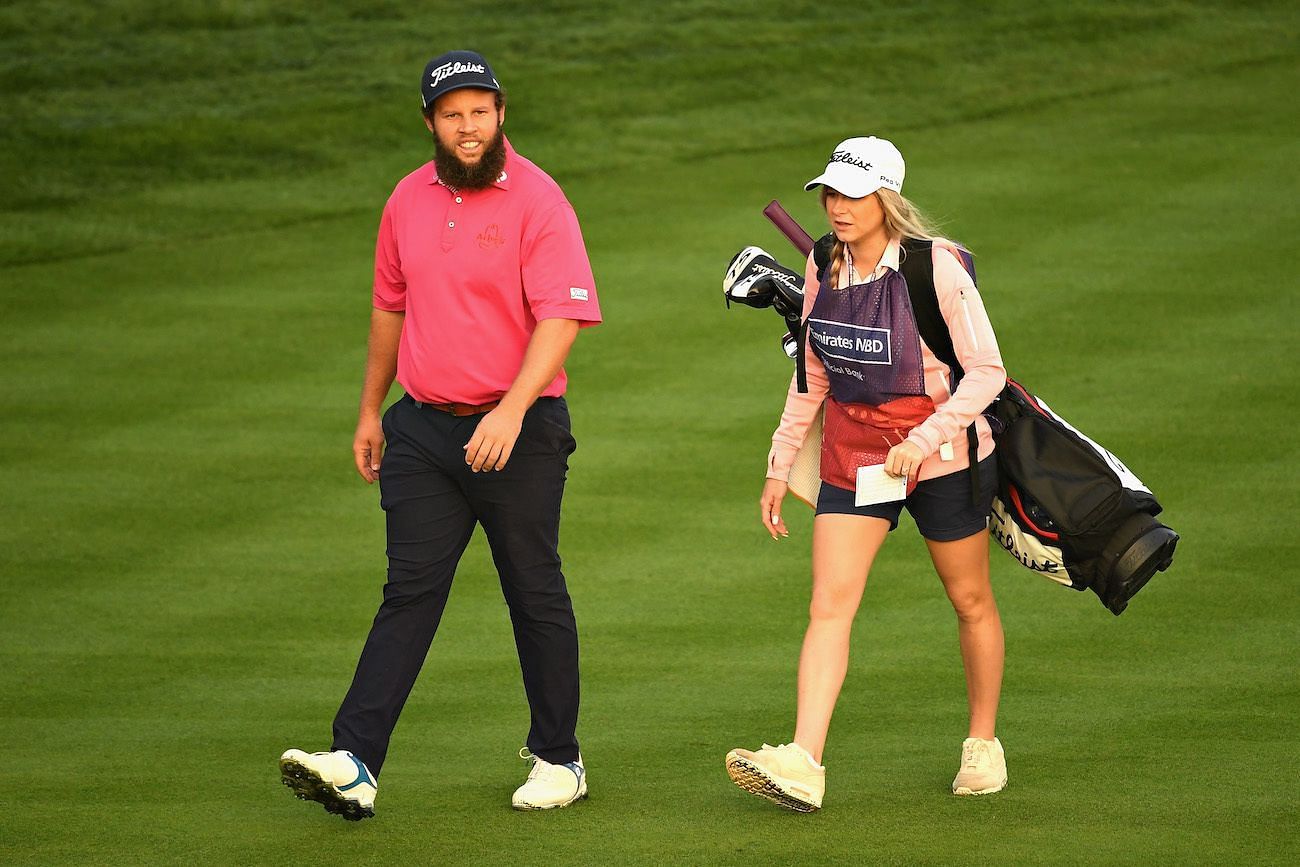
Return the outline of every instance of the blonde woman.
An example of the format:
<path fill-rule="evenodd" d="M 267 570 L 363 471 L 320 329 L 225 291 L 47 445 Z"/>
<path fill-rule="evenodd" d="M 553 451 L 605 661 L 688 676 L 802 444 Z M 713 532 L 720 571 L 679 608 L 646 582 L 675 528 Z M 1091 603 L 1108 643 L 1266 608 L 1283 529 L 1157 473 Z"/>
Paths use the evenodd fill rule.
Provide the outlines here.
<path fill-rule="evenodd" d="M 905 506 L 919 529 L 956 615 L 971 717 L 952 791 L 960 795 L 991 794 L 1006 786 L 1006 762 L 995 729 L 1004 658 L 1003 631 L 990 583 L 987 522 L 997 478 L 991 433 L 980 413 L 1002 389 L 1006 377 L 996 340 L 974 283 L 957 257 L 964 251 L 938 237 L 901 191 L 906 164 L 889 141 L 870 137 L 848 139 L 836 147 L 823 173 L 804 187 L 817 188 L 835 239 L 821 279 L 813 257 L 809 257 L 804 308 L 806 393 L 792 380 L 779 427 L 774 434 L 760 506 L 762 525 L 775 539 L 790 535 L 781 515 L 792 464 L 814 420 L 822 413 L 821 482 L 813 528 L 810 618 L 799 661 L 796 730 L 788 743 L 727 754 L 728 775 L 743 789 L 802 813 L 821 808 L 825 783 L 823 754 L 832 713 L 847 670 L 851 626 L 876 554 Z M 954 388 L 954 374 L 921 340 L 900 265 L 905 239 L 930 241 L 935 293 L 963 374 Z M 876 484 L 891 482 L 905 490 L 905 498 L 862 505 L 856 502 L 881 498 L 864 489 L 874 473 Z M 976 486 L 972 482 L 966 431 L 973 423 L 978 436 Z"/>

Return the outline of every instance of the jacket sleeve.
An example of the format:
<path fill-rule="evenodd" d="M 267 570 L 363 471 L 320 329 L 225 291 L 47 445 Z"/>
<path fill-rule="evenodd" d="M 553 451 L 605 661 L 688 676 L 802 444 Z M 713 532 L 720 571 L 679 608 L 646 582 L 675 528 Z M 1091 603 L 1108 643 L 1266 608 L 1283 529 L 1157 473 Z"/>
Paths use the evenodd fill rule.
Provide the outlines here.
<path fill-rule="evenodd" d="M 811 348 L 810 342 L 805 341 L 804 356 L 808 393 L 799 393 L 797 382 L 797 372 L 792 376 L 779 426 L 773 434 L 771 449 L 768 456 L 766 477 L 783 481 L 788 480 L 791 467 L 808 431 L 826 396 L 829 384 L 824 367 Z M 806 321 L 812 309 L 819 287 L 815 264 L 810 254 L 805 269 L 805 291 L 801 321 Z"/>
<path fill-rule="evenodd" d="M 933 246 L 934 284 L 941 313 L 950 333 L 956 357 L 965 372 L 957 388 L 926 421 L 912 430 L 906 439 L 919 447 L 926 458 L 934 454 L 942 443 L 955 440 L 983 411 L 1005 386 L 1006 374 L 994 332 L 977 289 L 969 275 L 951 251 L 938 243 Z"/>

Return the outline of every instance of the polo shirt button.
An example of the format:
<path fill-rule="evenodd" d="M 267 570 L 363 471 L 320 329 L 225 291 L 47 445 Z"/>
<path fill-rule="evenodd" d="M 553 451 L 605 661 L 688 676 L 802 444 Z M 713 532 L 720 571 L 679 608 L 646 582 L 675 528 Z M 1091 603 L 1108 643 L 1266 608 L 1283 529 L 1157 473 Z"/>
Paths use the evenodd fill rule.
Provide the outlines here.
<path fill-rule="evenodd" d="M 458 196 L 454 199 L 456 203 L 462 203 L 462 198 Z"/>
<path fill-rule="evenodd" d="M 454 221 L 449 221 L 448 226 L 450 228 L 454 228 L 455 225 Z"/>

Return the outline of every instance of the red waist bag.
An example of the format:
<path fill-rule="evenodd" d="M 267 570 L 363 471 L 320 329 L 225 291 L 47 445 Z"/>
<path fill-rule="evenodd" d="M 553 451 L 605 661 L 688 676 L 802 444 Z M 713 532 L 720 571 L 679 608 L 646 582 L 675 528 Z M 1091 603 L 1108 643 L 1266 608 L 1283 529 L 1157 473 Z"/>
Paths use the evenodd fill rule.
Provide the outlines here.
<path fill-rule="evenodd" d="M 857 471 L 859 467 L 883 464 L 890 449 L 904 441 L 910 431 L 934 413 L 936 407 L 930 397 L 923 395 L 902 397 L 877 406 L 867 404 L 841 403 L 828 396 L 825 402 L 824 424 L 821 454 L 821 479 L 826 483 L 848 490 L 855 490 L 857 485 Z"/>

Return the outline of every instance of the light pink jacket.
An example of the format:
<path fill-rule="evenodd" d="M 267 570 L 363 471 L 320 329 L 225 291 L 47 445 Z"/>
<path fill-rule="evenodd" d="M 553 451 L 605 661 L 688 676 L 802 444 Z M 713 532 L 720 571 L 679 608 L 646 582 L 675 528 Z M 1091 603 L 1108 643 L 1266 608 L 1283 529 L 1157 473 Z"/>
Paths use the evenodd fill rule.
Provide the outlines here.
<path fill-rule="evenodd" d="M 937 411 L 908 435 L 907 441 L 917 444 L 925 458 L 919 469 L 919 480 L 946 475 L 969 467 L 966 428 L 975 420 L 979 437 L 979 459 L 983 459 L 994 451 L 988 423 L 980 414 L 1004 387 L 1006 376 L 995 335 L 976 287 L 945 239 L 936 239 L 932 251 L 935 289 L 941 313 L 952 337 L 955 354 L 965 372 L 954 394 L 949 388 L 949 370 L 921 340 L 925 388 Z M 768 459 L 767 477 L 785 481 L 810 426 L 828 394 L 828 375 L 809 343 L 805 347 L 808 393 L 798 393 L 796 377 L 792 377 L 783 412 Z M 806 264 L 803 319 L 807 320 L 820 288 L 812 256 Z M 898 270 L 900 244 L 891 240 L 872 276 L 881 277 L 884 268 Z M 841 268 L 841 289 L 847 282 L 847 269 Z M 943 443 L 951 443 L 951 451 L 942 448 Z"/>

